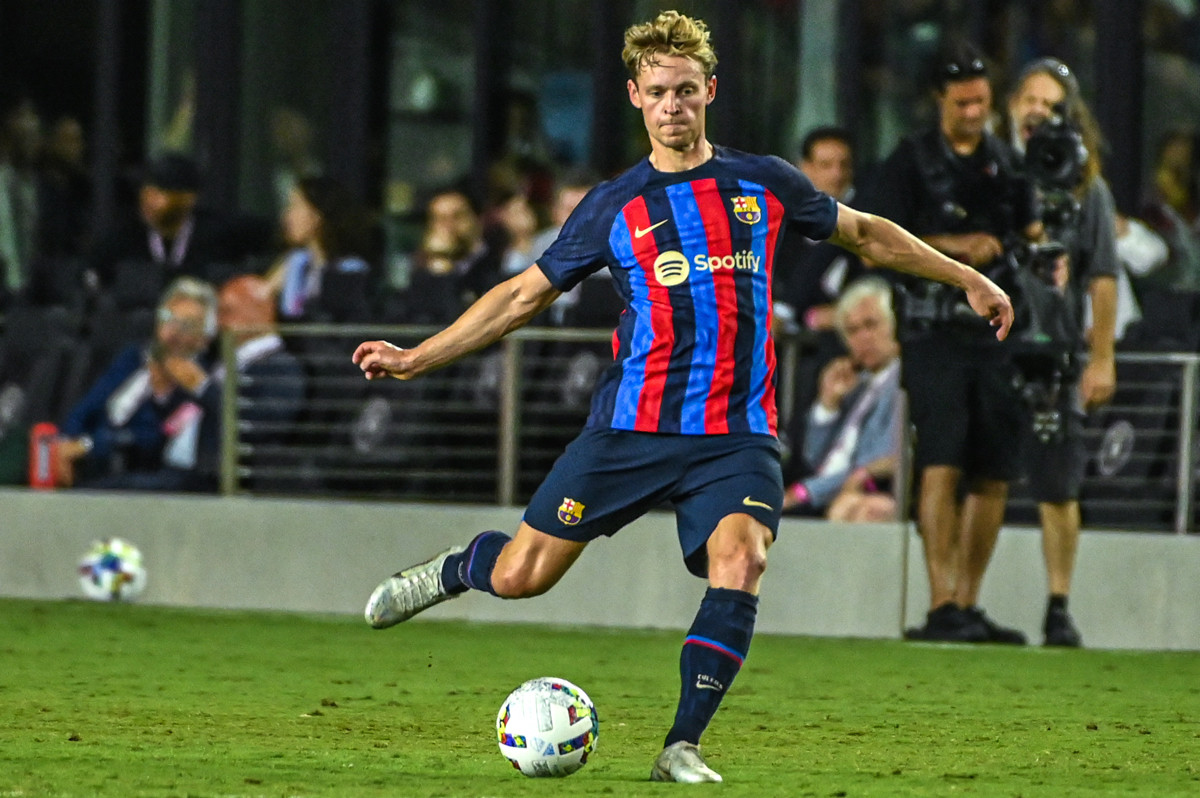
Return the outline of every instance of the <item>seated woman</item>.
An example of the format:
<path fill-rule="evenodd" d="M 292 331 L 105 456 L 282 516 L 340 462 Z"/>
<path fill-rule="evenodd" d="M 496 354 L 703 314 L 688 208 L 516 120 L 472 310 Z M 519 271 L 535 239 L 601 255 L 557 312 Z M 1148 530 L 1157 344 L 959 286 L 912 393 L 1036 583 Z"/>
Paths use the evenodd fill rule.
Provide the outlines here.
<path fill-rule="evenodd" d="M 364 216 L 347 190 L 334 179 L 326 177 L 309 177 L 299 180 L 291 190 L 281 220 L 285 241 L 291 247 L 270 272 L 268 279 L 272 289 L 278 295 L 278 315 L 281 322 L 368 322 L 373 321 L 370 302 L 371 268 L 363 256 L 366 249 Z"/>

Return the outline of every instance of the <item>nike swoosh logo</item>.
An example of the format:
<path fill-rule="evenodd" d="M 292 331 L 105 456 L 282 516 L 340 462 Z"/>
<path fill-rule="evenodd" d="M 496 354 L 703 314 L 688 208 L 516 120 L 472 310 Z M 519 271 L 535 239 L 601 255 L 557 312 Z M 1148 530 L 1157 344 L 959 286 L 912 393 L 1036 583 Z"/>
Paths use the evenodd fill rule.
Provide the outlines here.
<path fill-rule="evenodd" d="M 635 239 L 639 239 L 646 235 L 661 225 L 665 224 L 670 220 L 665 219 L 646 228 L 635 227 L 634 235 Z"/>
<path fill-rule="evenodd" d="M 719 686 L 702 682 L 698 680 L 695 685 L 697 689 L 720 690 Z"/>
<path fill-rule="evenodd" d="M 749 495 L 743 499 L 742 503 L 746 506 L 763 508 L 769 511 L 773 511 L 773 508 L 768 504 L 754 500 Z"/>

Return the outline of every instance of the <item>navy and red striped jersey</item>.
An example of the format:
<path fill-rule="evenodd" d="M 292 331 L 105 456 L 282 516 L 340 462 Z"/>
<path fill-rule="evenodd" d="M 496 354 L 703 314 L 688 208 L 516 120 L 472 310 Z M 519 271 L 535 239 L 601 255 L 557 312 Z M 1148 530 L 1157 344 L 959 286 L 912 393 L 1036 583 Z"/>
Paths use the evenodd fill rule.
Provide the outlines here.
<path fill-rule="evenodd" d="M 692 170 L 674 173 L 659 172 L 645 159 L 620 176 L 593 189 L 578 206 L 554 243 L 537 262 L 555 288 L 566 291 L 590 274 L 607 265 L 625 305 L 614 335 L 614 361 L 596 386 L 587 426 L 639 431 L 689 434 L 776 433 L 775 352 L 771 332 L 772 311 L 771 284 L 776 251 L 785 222 L 812 240 L 827 239 L 836 225 L 837 205 L 794 167 L 778 157 L 752 155 L 716 146 L 713 158 Z"/>

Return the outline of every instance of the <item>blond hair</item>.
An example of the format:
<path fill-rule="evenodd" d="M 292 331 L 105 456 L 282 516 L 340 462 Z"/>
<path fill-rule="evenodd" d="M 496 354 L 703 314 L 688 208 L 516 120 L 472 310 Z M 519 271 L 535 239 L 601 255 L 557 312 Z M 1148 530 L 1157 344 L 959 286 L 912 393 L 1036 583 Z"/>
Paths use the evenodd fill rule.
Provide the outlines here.
<path fill-rule="evenodd" d="M 682 56 L 693 60 L 701 67 L 706 79 L 712 78 L 718 60 L 709 39 L 710 35 L 708 27 L 702 20 L 689 17 L 671 10 L 662 12 L 652 21 L 631 26 L 625 31 L 622 58 L 632 78 L 636 81 L 642 68 L 657 65 L 659 56 Z"/>

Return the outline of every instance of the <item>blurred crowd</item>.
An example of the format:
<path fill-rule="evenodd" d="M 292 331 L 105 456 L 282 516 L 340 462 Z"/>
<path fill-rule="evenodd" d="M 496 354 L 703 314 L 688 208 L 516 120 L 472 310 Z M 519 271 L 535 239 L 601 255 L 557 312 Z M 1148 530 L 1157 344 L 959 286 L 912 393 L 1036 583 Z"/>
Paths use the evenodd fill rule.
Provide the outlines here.
<path fill-rule="evenodd" d="M 385 252 L 379 215 L 323 170 L 307 145 L 289 146 L 272 181 L 281 209 L 276 220 L 205 203 L 205 173 L 187 152 L 164 150 L 127 177 L 129 202 L 108 227 L 96 229 L 86 131 L 76 117 L 43 118 L 34 99 L 21 98 L 4 108 L 0 136 L 0 311 L 5 319 L 0 354 L 0 428 L 23 433 L 35 419 L 61 424 L 73 441 L 62 461 L 83 462 L 109 451 L 76 423 L 86 398 L 131 345 L 144 353 L 182 325 L 170 309 L 184 277 L 212 290 L 213 316 L 190 359 L 219 381 L 223 366 L 212 337 L 222 324 L 216 303 L 228 287 L 253 276 L 256 296 L 269 299 L 271 323 L 329 323 L 446 324 L 491 287 L 536 260 L 599 176 L 527 158 L 498 161 L 484 177 L 463 174 L 417 197 L 419 235 L 411 251 L 399 253 L 408 268 L 400 281 L 386 267 L 398 254 Z M 899 441 L 893 388 L 866 389 L 897 355 L 893 308 L 874 291 L 851 294 L 865 309 L 839 304 L 868 269 L 853 257 L 827 244 L 788 235 L 775 279 L 776 332 L 800 343 L 786 443 L 792 512 L 856 520 L 895 517 L 898 503 L 890 488 Z M 1114 216 L 1113 229 L 1120 261 L 1117 339 L 1123 348 L 1194 351 L 1200 346 L 1196 311 L 1200 304 L 1200 146 L 1194 129 L 1180 126 L 1158 141 L 1138 213 Z M 827 125 L 810 131 L 792 159 L 819 189 L 856 207 L 874 192 L 878 165 L 865 162 L 851 132 Z M 566 327 L 613 327 L 621 307 L 606 278 L 591 279 L 557 301 L 542 323 Z M 4 481 L 24 481 L 24 443 L 9 433 L 0 447 Z M 178 406 L 162 397 L 183 383 L 166 377 L 156 373 L 149 400 L 162 423 Z M 885 430 L 890 451 L 857 451 L 848 441 L 877 440 L 863 425 Z M 127 461 L 91 469 L 97 481 L 140 468 Z M 297 121 L 276 114 L 277 140 L 296 142 Z M 151 460 L 160 467 L 171 439 L 160 422 Z M 67 341 L 51 378 L 47 359 L 33 355 Z M 61 484 L 85 481 L 64 464 Z M 122 414 L 108 413 L 108 426 L 121 427 Z M 212 473 L 192 484 L 213 487 Z M 200 393 L 184 391 L 196 407 Z"/>

